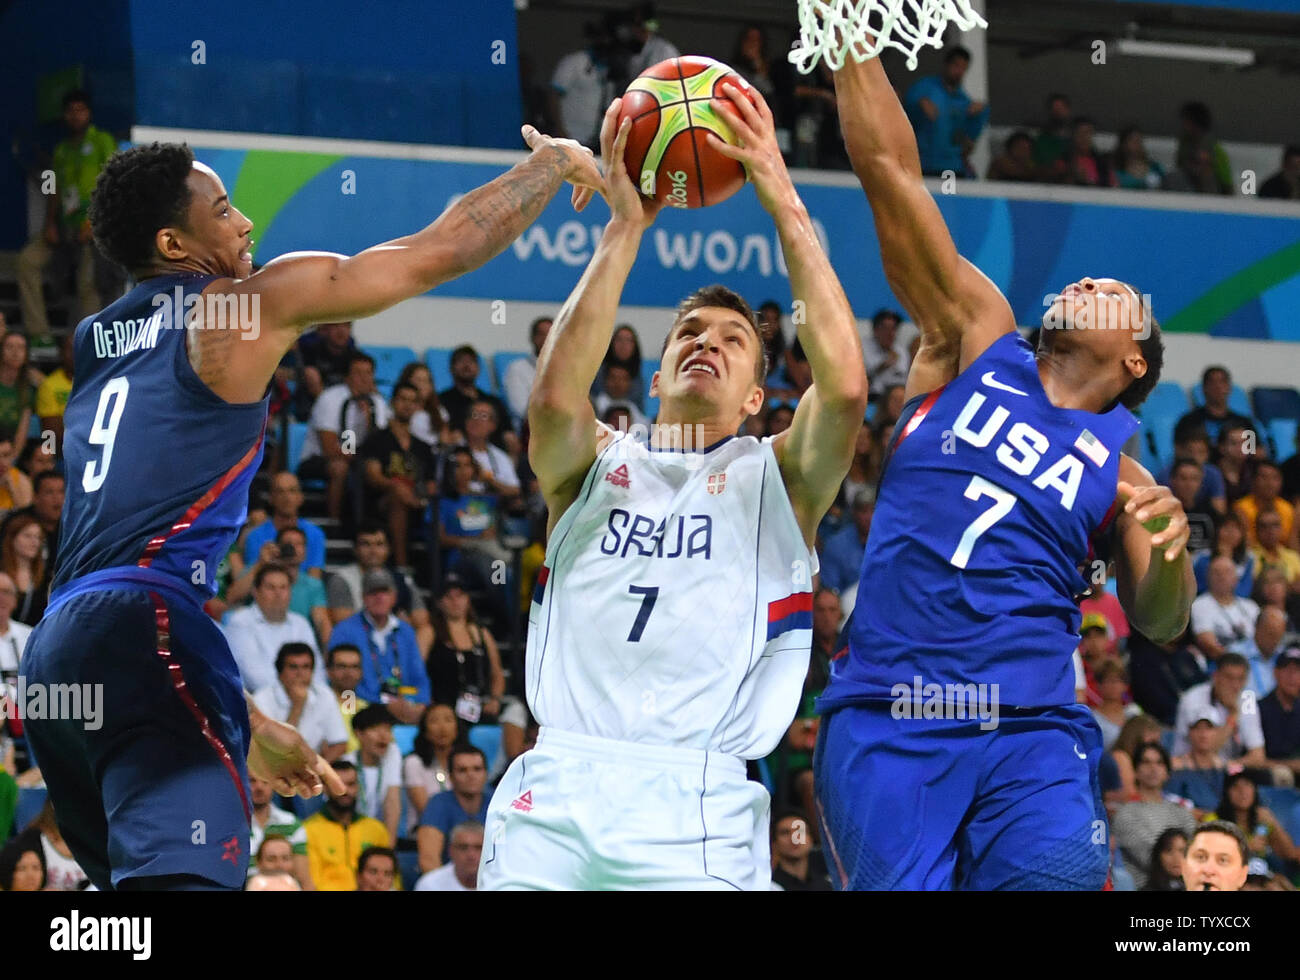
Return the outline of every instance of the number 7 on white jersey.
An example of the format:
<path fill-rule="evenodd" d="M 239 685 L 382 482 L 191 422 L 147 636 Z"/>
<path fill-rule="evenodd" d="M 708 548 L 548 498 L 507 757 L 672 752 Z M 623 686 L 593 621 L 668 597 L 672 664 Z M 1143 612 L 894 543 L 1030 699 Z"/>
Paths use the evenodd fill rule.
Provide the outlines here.
<path fill-rule="evenodd" d="M 957 548 L 949 561 L 958 568 L 966 568 L 973 548 L 978 538 L 1014 508 L 1017 499 L 1013 494 L 993 484 L 979 476 L 973 476 L 964 494 L 967 499 L 977 500 L 984 496 L 993 497 L 995 504 L 979 516 L 967 527 L 960 540 Z"/>

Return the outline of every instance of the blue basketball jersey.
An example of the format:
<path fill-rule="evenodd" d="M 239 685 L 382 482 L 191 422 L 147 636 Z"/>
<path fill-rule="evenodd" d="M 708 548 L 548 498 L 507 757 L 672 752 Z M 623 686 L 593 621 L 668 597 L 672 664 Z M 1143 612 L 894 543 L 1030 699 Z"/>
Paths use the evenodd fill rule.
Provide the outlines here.
<path fill-rule="evenodd" d="M 853 614 L 848 651 L 832 663 L 831 680 L 818 706 L 827 711 L 844 704 L 878 700 L 931 700 L 935 685 L 991 685 L 980 692 L 1008 707 L 1046 707 L 1075 703 L 1073 658 L 1080 616 L 1075 596 L 1086 585 L 1079 569 L 1089 560 L 1091 538 L 1112 520 L 1121 448 L 1139 422 L 1120 404 L 1103 414 L 1061 409 L 1047 399 L 1031 347 L 1014 331 L 996 341 L 973 364 L 945 386 L 911 402 L 899 421 L 880 487 Z"/>
<path fill-rule="evenodd" d="M 243 404 L 226 403 L 197 376 L 188 357 L 182 310 L 216 277 L 178 274 L 150 278 L 98 314 L 83 320 L 74 331 L 75 378 L 64 416 L 65 499 L 53 592 L 93 572 L 148 568 L 174 579 L 179 590 L 202 602 L 216 593 L 216 569 L 246 517 L 249 485 L 260 465 L 269 399 Z"/>

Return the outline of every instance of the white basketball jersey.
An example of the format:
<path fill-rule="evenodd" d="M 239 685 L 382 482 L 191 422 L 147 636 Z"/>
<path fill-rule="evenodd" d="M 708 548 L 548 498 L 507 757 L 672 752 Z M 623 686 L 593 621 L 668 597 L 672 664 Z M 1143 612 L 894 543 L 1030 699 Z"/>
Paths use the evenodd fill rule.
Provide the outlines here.
<path fill-rule="evenodd" d="M 795 715 L 810 657 L 812 637 L 812 577 L 818 568 L 798 526 L 769 440 L 735 436 L 698 453 L 653 449 L 621 432 L 597 457 L 578 495 L 554 528 L 530 609 L 527 654 L 527 695 L 530 708 L 540 725 L 595 737 L 712 751 L 748 759 L 763 757 L 776 747 Z"/>

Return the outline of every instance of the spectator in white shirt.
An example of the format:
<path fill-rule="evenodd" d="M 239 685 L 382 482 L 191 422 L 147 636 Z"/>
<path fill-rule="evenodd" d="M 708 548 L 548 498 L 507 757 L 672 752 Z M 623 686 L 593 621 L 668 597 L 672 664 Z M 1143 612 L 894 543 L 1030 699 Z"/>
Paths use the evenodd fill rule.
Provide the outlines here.
<path fill-rule="evenodd" d="M 551 78 L 550 106 L 554 137 L 574 139 L 594 150 L 598 148 L 599 126 L 604 110 L 612 100 L 614 91 L 609 75 L 610 34 L 604 27 L 590 24 L 583 25 L 586 47 L 561 57 Z"/>
<path fill-rule="evenodd" d="M 1275 688 L 1275 678 L 1273 668 L 1274 659 L 1287 644 L 1287 618 L 1284 611 L 1276 607 L 1267 607 L 1260 610 L 1252 638 L 1243 645 L 1240 652 L 1248 661 L 1250 669 L 1246 687 L 1261 699 L 1266 696 Z"/>
<path fill-rule="evenodd" d="M 1253 600 L 1235 595 L 1239 572 L 1232 559 L 1225 555 L 1216 557 L 1211 561 L 1208 574 L 1209 590 L 1194 600 L 1191 609 L 1191 626 L 1197 646 L 1209 660 L 1216 661 L 1227 652 L 1240 652 L 1252 636 L 1259 611 L 1258 606 Z"/>
<path fill-rule="evenodd" d="M 909 351 L 904 339 L 898 334 L 902 319 L 900 315 L 888 310 L 880 310 L 874 316 L 872 322 L 872 335 L 864 344 L 864 361 L 872 394 L 883 394 L 890 386 L 906 384 L 910 361 Z"/>
<path fill-rule="evenodd" d="M 400 751 L 394 743 L 392 729 L 394 718 L 383 704 L 371 704 L 357 712 L 352 719 L 352 727 L 361 747 L 356 752 L 348 754 L 347 759 L 356 766 L 358 775 L 356 813 L 374 818 L 384 823 L 392 840 L 397 840 L 401 807 L 401 787 L 402 763 Z"/>
<path fill-rule="evenodd" d="M 312 648 L 299 641 L 283 644 L 276 656 L 275 666 L 278 676 L 277 681 L 257 691 L 253 699 L 263 713 L 296 728 L 310 746 L 316 749 L 327 762 L 333 762 L 347 751 L 348 733 L 337 701 L 328 690 L 313 683 L 313 674 L 317 657 Z"/>
<path fill-rule="evenodd" d="M 280 649 L 287 643 L 299 642 L 308 646 L 317 657 L 315 681 L 325 687 L 329 682 L 319 659 L 319 651 L 312 625 L 307 618 L 289 609 L 292 585 L 289 571 L 280 564 L 267 564 L 260 568 L 255 577 L 253 591 L 254 604 L 229 612 L 222 628 L 238 666 L 246 690 L 256 692 L 275 683 L 277 679 L 275 664 Z"/>
<path fill-rule="evenodd" d="M 553 317 L 539 317 L 533 321 L 530 327 L 530 340 L 533 351 L 531 355 L 513 360 L 507 367 L 503 381 L 503 392 L 507 406 L 516 423 L 527 415 L 527 406 L 536 374 L 537 358 L 553 324 Z"/>
<path fill-rule="evenodd" d="M 514 465 L 509 455 L 488 441 L 498 425 L 497 410 L 492 401 L 476 400 L 471 404 L 465 425 L 465 442 L 475 460 L 479 463 L 482 479 L 488 489 L 497 494 L 504 502 L 521 494 L 520 482 Z"/>
<path fill-rule="evenodd" d="M 1249 666 L 1245 657 L 1236 653 L 1225 653 L 1219 658 L 1212 680 L 1187 689 L 1180 698 L 1176 719 L 1175 755 L 1185 755 L 1190 747 L 1187 737 L 1191 725 L 1206 715 L 1214 720 L 1217 729 L 1213 745 L 1225 762 L 1236 762 L 1247 767 L 1261 767 L 1265 765 L 1265 743 L 1255 694 L 1246 688 Z"/>
<path fill-rule="evenodd" d="M 17 589 L 13 579 L 7 574 L 0 571 L 0 675 L 7 677 L 11 675 L 16 677 L 27 640 L 34 628 L 11 618 L 17 602 Z"/>
<path fill-rule="evenodd" d="M 373 358 L 359 351 L 350 356 L 345 383 L 325 388 L 312 408 L 309 431 L 304 441 L 298 475 L 304 479 L 323 479 L 327 481 L 327 506 L 330 517 L 335 520 L 341 518 L 344 495 L 351 466 L 367 436 L 372 432 L 387 427 L 391 413 L 385 400 L 375 389 Z"/>
<path fill-rule="evenodd" d="M 476 821 L 465 821 L 455 826 L 451 831 L 450 862 L 421 876 L 415 886 L 415 891 L 465 891 L 477 889 L 477 878 L 484 838 L 484 827 Z"/>
<path fill-rule="evenodd" d="M 604 418 L 612 408 L 623 408 L 628 411 L 630 423 L 647 427 L 648 419 L 632 400 L 632 375 L 628 368 L 617 364 L 606 365 L 602 378 L 603 386 L 593 398 L 594 411 L 597 418 Z"/>

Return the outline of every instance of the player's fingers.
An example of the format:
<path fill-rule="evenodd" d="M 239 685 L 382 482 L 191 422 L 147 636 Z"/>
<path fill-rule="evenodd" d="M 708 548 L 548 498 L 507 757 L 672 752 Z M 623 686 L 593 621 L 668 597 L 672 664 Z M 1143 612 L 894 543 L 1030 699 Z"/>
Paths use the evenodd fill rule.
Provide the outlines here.
<path fill-rule="evenodd" d="M 1179 501 L 1171 495 L 1167 496 L 1162 495 L 1149 497 L 1135 503 L 1136 511 L 1135 516 L 1138 521 L 1145 522 L 1156 516 L 1173 513 L 1181 508 Z"/>
<path fill-rule="evenodd" d="M 741 148 L 728 143 L 720 138 L 715 134 L 711 132 L 706 135 L 707 142 L 718 152 L 726 157 L 746 163 L 750 163 L 751 155 Z"/>
<path fill-rule="evenodd" d="M 328 762 L 318 755 L 316 766 L 316 771 L 326 788 L 331 792 L 340 795 L 345 792 L 345 787 L 341 778 Z"/>
<path fill-rule="evenodd" d="M 756 133 L 745 120 L 734 108 L 734 104 L 731 100 L 714 97 L 711 101 L 711 106 L 721 115 L 731 128 L 734 134 L 743 146 L 750 146 L 757 142 L 758 138 Z"/>
<path fill-rule="evenodd" d="M 606 110 L 602 122 L 600 137 L 600 145 L 603 159 L 608 163 L 613 142 L 618 129 L 618 119 L 621 108 L 622 98 L 615 98 Z"/>
<path fill-rule="evenodd" d="M 732 84 L 725 84 L 722 89 L 736 110 L 750 127 L 756 131 L 760 129 L 763 121 L 763 117 L 745 92 L 739 86 Z"/>
<path fill-rule="evenodd" d="M 624 160 L 626 148 L 632 126 L 631 119 L 625 119 L 618 129 L 611 150 L 611 157 L 606 163 L 611 172 L 626 172 L 625 160 Z"/>
<path fill-rule="evenodd" d="M 594 195 L 593 189 L 585 188 L 579 189 L 575 188 L 575 192 L 573 198 L 573 205 L 575 212 L 579 212 L 583 211 Z"/>
<path fill-rule="evenodd" d="M 531 150 L 535 148 L 546 139 L 535 127 L 525 123 L 521 128 L 521 133 L 525 142 Z"/>
<path fill-rule="evenodd" d="M 289 797 L 296 795 L 296 786 L 288 777 L 280 776 L 272 780 L 272 784 L 275 792 L 282 796 Z"/>

